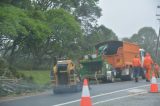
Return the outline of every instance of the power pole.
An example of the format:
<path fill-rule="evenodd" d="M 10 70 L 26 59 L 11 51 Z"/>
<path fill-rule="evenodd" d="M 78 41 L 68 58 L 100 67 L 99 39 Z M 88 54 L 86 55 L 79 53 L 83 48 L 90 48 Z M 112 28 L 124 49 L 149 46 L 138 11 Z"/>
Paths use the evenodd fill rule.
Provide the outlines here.
<path fill-rule="evenodd" d="M 158 52 L 159 44 L 160 32 L 160 25 L 159 28 L 159 33 L 157 38 L 157 42 L 156 51 L 156 58 L 158 58 Z M 160 23 L 160 20 L 158 20 L 159 21 Z"/>
<path fill-rule="evenodd" d="M 156 62 L 158 62 L 157 58 L 158 60 L 158 51 L 159 45 L 160 33 L 160 19 L 159 18 L 157 19 L 159 23 L 159 30 L 157 38 L 157 42 L 156 51 Z M 159 13 L 155 15 L 157 16 L 158 18 L 160 15 Z M 158 4 L 157 9 L 160 9 L 160 6 Z"/>

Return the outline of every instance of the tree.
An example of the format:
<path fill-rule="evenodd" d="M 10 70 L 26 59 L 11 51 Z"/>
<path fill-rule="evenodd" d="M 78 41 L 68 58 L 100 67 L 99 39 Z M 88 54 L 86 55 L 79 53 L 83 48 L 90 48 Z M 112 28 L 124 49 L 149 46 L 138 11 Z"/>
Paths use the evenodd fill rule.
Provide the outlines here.
<path fill-rule="evenodd" d="M 148 52 L 152 54 L 151 55 L 155 58 L 155 54 L 157 39 L 157 35 L 154 29 L 150 27 L 143 27 L 145 28 L 141 28 L 136 35 L 135 33 L 131 38 L 132 41 L 137 43 Z"/>
<path fill-rule="evenodd" d="M 31 9 L 32 8 L 31 1 L 32 0 L 1 0 L 0 3 L 9 4 L 20 8 L 27 9 Z"/>
<path fill-rule="evenodd" d="M 93 47 L 97 44 L 101 42 L 112 40 L 118 40 L 118 38 L 115 33 L 111 30 L 107 28 L 103 25 L 95 27 L 91 34 L 85 37 L 84 38 L 84 45 L 83 46 L 84 50 L 88 51 L 93 50 Z"/>
<path fill-rule="evenodd" d="M 83 30 L 85 35 L 86 35 L 90 34 L 93 29 L 97 24 L 97 20 L 101 15 L 101 10 L 98 6 L 98 4 L 97 6 L 99 0 L 34 0 L 33 2 L 36 9 L 40 9 L 44 11 L 51 9 L 55 9 L 62 8 L 67 11 L 74 15 L 76 19 L 81 25 L 82 30 Z"/>
<path fill-rule="evenodd" d="M 62 9 L 54 9 L 47 11 L 47 18 L 49 25 L 52 30 L 52 34 L 50 40 L 51 41 L 50 43 L 54 45 L 51 47 L 54 52 L 55 50 L 57 54 L 59 54 L 58 58 L 59 57 L 65 56 L 70 56 L 75 52 L 79 50 L 78 48 L 80 41 L 79 43 L 79 39 L 81 39 L 82 35 L 80 27 L 80 25 L 74 18 L 74 17 L 64 10 Z"/>
<path fill-rule="evenodd" d="M 27 35 L 27 31 L 26 31 L 25 27 L 20 24 L 21 23 L 21 19 L 22 19 L 27 16 L 26 15 L 23 10 L 22 10 L 18 8 L 16 8 L 8 4 L 0 4 L 1 5 L 0 8 L 0 28 L 1 36 L 3 40 L 7 40 L 8 42 L 5 44 L 9 44 L 8 47 L 5 48 L 5 52 L 4 52 L 5 54 L 3 55 L 7 54 L 7 51 L 8 53 L 10 49 L 10 57 L 12 58 L 16 49 L 17 45 L 21 42 L 22 37 L 21 35 L 27 36 L 25 35 Z"/>
<path fill-rule="evenodd" d="M 3 57 L 9 61 L 10 65 L 15 65 L 22 63 L 27 63 L 27 61 L 30 61 L 30 64 L 37 67 L 46 62 L 47 59 L 50 60 L 55 56 L 60 57 L 72 57 L 76 58 L 80 56 L 84 51 L 84 47 L 88 45 L 88 41 L 92 39 L 96 42 L 96 37 L 101 40 L 104 39 L 96 35 L 95 31 L 96 27 L 94 27 L 96 24 L 96 19 L 100 17 L 101 11 L 97 4 L 99 0 L 34 0 L 36 1 L 30 0 L 1 0 L 0 3 L 0 53 Z M 89 36 L 83 36 L 85 31 L 88 31 L 84 34 Z M 85 30 L 82 33 L 82 29 Z M 94 35 L 92 37 L 88 35 Z M 94 45 L 93 41 L 91 44 Z"/>
<path fill-rule="evenodd" d="M 0 9 L 0 29 L 1 34 L 3 37 L 3 39 L 7 39 L 9 43 L 9 47 L 7 47 L 5 48 L 4 57 L 8 52 L 10 56 L 9 60 L 11 65 L 13 63 L 15 55 L 15 52 L 18 52 L 19 50 L 23 50 L 24 45 L 27 43 L 31 45 L 29 49 L 30 49 L 34 47 L 34 51 L 36 47 L 31 42 L 40 42 L 47 36 L 48 36 L 50 31 L 49 28 L 46 23 L 41 20 L 42 21 L 35 19 L 31 18 L 28 14 L 27 11 L 21 9 L 10 5 L 8 4 L 1 4 Z M 32 38 L 30 37 L 34 38 L 31 40 L 31 39 L 27 42 L 24 42 L 28 40 L 27 39 Z M 35 44 L 38 45 L 40 44 Z"/>

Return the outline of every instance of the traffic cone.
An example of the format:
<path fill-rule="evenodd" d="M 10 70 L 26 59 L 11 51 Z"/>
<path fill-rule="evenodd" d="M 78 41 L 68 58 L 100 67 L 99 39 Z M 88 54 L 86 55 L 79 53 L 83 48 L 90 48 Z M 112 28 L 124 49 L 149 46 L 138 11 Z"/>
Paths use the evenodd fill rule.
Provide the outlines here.
<path fill-rule="evenodd" d="M 80 106 L 92 106 L 90 95 L 88 87 L 88 83 L 87 79 L 84 79 L 83 87 L 82 92 L 82 98 L 81 96 Z"/>
<path fill-rule="evenodd" d="M 157 93 L 158 91 L 158 86 L 157 81 L 155 75 L 155 73 L 152 73 L 152 77 L 151 81 L 150 90 L 151 93 Z"/>

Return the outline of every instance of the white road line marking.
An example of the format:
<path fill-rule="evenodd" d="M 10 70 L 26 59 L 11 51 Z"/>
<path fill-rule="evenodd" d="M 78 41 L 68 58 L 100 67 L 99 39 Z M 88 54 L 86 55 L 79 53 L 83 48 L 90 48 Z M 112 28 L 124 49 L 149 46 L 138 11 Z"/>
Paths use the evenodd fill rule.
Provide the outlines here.
<path fill-rule="evenodd" d="M 127 91 L 132 89 L 139 88 L 143 87 L 150 86 L 150 84 L 146 84 L 148 85 L 145 85 L 134 87 L 129 88 L 115 91 L 107 93 L 102 93 L 98 95 L 92 96 L 91 97 L 91 98 L 95 98 L 98 97 L 112 94 L 124 91 Z M 51 106 L 62 106 L 67 105 L 72 103 L 79 102 L 81 100 L 79 99 L 71 101 L 58 104 L 54 105 Z M 159 82 L 158 84 L 160 84 Z"/>
<path fill-rule="evenodd" d="M 0 103 L 5 102 L 17 100 L 23 99 L 36 96 L 47 95 L 48 93 L 49 92 L 46 92 L 42 93 L 33 95 L 31 94 L 32 95 L 20 96 L 19 98 L 19 96 L 11 98 L 10 96 L 9 99 L 0 100 Z"/>
<path fill-rule="evenodd" d="M 109 102 L 115 100 L 120 100 L 121 99 L 130 97 L 142 94 L 145 94 L 149 92 L 142 92 L 140 93 L 130 95 L 124 96 L 119 97 L 106 100 L 93 103 L 93 105 L 101 104 L 104 103 Z"/>
<path fill-rule="evenodd" d="M 81 100 L 79 99 L 76 100 L 67 102 L 55 105 L 51 105 L 54 106 L 61 106 L 73 103 L 78 102 Z"/>
<path fill-rule="evenodd" d="M 131 89 L 133 90 L 128 90 L 129 93 L 135 93 L 146 92 L 146 90 L 142 89 Z"/>
<path fill-rule="evenodd" d="M 93 96 L 90 98 L 93 98 L 103 96 L 112 94 L 124 91 L 128 91 L 129 90 L 143 87 L 150 86 L 150 84 L 146 84 L 148 85 L 144 85 L 130 88 L 119 90 L 107 93 L 102 93 L 98 95 Z M 159 82 L 159 84 L 160 84 L 160 83 Z"/>

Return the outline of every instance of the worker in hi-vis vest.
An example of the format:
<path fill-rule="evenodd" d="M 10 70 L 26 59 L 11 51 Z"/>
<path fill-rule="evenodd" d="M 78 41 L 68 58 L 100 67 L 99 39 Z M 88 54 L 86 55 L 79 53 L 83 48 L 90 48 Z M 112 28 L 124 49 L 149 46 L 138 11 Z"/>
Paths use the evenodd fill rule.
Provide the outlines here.
<path fill-rule="evenodd" d="M 146 55 L 144 59 L 144 67 L 146 71 L 146 81 L 149 82 L 150 82 L 150 76 L 151 78 L 150 74 L 151 76 L 151 72 L 153 61 L 149 53 L 146 53 Z"/>
<path fill-rule="evenodd" d="M 133 70 L 134 74 L 135 82 L 138 82 L 138 79 L 140 71 L 141 64 L 140 59 L 138 55 L 136 55 L 133 59 L 132 63 L 133 65 Z"/>

